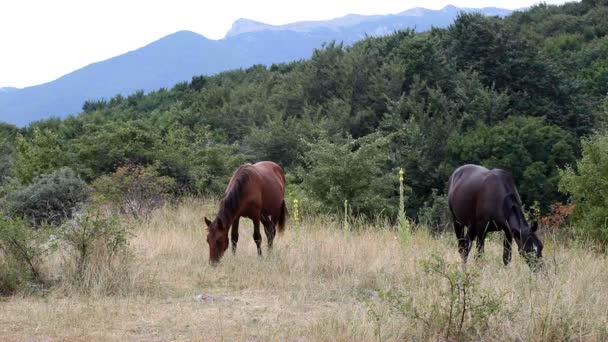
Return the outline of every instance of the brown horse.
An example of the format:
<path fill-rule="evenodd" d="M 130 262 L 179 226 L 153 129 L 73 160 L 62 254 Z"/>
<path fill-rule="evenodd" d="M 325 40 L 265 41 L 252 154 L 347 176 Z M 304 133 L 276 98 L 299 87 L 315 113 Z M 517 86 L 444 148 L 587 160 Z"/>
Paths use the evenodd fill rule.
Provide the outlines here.
<path fill-rule="evenodd" d="M 450 177 L 448 187 L 448 202 L 456 235 L 458 239 L 459 249 L 463 262 L 466 262 L 473 240 L 477 240 L 478 255 L 482 254 L 487 231 L 501 231 L 505 233 L 503 257 L 503 261 L 506 266 L 511 261 L 511 245 L 514 237 L 520 252 L 531 267 L 540 266 L 543 245 L 536 234 L 537 224 L 535 223 L 530 227 L 523 214 L 522 203 L 513 178 L 509 172 L 499 169 L 490 170 L 481 166 L 469 164 L 457 168 Z M 465 234 L 464 227 L 468 227 Z"/>
<path fill-rule="evenodd" d="M 233 254 L 236 250 L 239 236 L 238 231 L 240 217 L 246 217 L 252 219 L 254 227 L 253 238 L 257 246 L 258 255 L 262 256 L 261 245 L 262 239 L 259 229 L 260 221 L 264 225 L 269 251 L 272 247 L 277 225 L 280 233 L 284 230 L 287 212 L 284 199 L 285 177 L 282 168 L 274 162 L 264 161 L 252 165 L 248 164 L 241 166 L 235 171 L 221 200 L 219 212 L 213 222 L 205 217 L 205 221 L 208 227 L 207 241 L 209 245 L 210 263 L 218 263 L 228 247 L 228 230 L 232 226 L 231 237 Z"/>

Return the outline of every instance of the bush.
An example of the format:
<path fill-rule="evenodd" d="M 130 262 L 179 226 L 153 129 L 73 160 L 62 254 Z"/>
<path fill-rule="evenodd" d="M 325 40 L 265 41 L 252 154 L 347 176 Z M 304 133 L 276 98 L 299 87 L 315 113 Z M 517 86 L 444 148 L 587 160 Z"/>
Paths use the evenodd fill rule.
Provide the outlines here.
<path fill-rule="evenodd" d="M 0 214 L 0 295 L 5 295 L 13 293 L 27 284 L 31 282 L 40 284 L 44 282 L 44 278 L 40 269 L 42 260 L 54 245 L 50 241 L 49 229 L 43 229 L 33 230 L 21 219 L 11 219 Z"/>
<path fill-rule="evenodd" d="M 397 315 L 406 319 L 404 324 L 423 325 L 429 340 L 438 340 L 437 332 L 443 335 L 439 340 L 446 341 L 479 340 L 490 327 L 490 323 L 494 315 L 502 308 L 503 300 L 501 295 L 493 289 L 487 289 L 480 286 L 480 273 L 462 268 L 459 264 L 446 262 L 441 256 L 433 255 L 430 259 L 422 261 L 422 266 L 424 281 L 428 282 L 436 293 L 430 303 L 418 301 L 407 292 L 390 290 L 378 292 L 378 301 L 372 301 L 364 297 L 363 302 L 367 305 L 368 315 L 375 324 L 376 335 L 382 341 L 382 324 L 389 315 Z"/>
<path fill-rule="evenodd" d="M 362 214 L 370 217 L 381 214 L 391 217 L 396 216 L 398 205 L 398 179 L 394 176 L 398 172 L 391 172 L 389 153 L 386 140 L 382 138 L 371 137 L 371 139 L 361 139 L 343 144 L 336 144 L 326 141 L 322 141 L 312 146 L 309 152 L 305 156 L 307 167 L 301 171 L 303 181 L 302 186 L 312 198 L 318 199 L 325 206 L 327 210 L 336 213 L 342 212 L 346 199 L 355 217 Z"/>
<path fill-rule="evenodd" d="M 168 197 L 169 198 L 175 187 L 175 180 L 167 176 L 160 176 L 157 171 L 157 165 L 153 165 L 146 167 L 138 165 L 128 165 L 119 167 L 112 175 L 100 177 L 93 182 L 92 186 L 98 196 L 98 200 L 102 203 L 111 205 L 121 213 L 137 218 L 148 218 L 153 210 L 163 205 Z"/>
<path fill-rule="evenodd" d="M 432 195 L 429 201 L 425 202 L 419 213 L 419 220 L 422 225 L 426 226 L 434 233 L 440 233 L 449 229 L 451 221 L 449 210 L 447 194 L 438 195 L 436 190 L 434 188 Z"/>
<path fill-rule="evenodd" d="M 574 232 L 579 239 L 599 242 L 604 250 L 608 249 L 608 133 L 604 132 L 582 141 L 583 152 L 582 157 L 576 164 L 576 169 L 569 166 L 560 172 L 560 190 L 569 194 L 575 205 L 573 217 L 573 226 Z"/>
<path fill-rule="evenodd" d="M 61 242 L 66 245 L 69 257 L 64 264 L 65 270 L 65 283 L 83 291 L 97 290 L 103 293 L 110 294 L 116 293 L 124 289 L 125 279 L 129 279 L 130 254 L 128 248 L 128 229 L 113 216 L 109 217 L 103 215 L 97 210 L 83 210 L 75 215 L 61 227 L 58 234 Z"/>
<path fill-rule="evenodd" d="M 86 183 L 76 175 L 74 171 L 68 168 L 63 168 L 53 173 L 42 176 L 34 180 L 32 184 L 21 188 L 7 194 L 1 203 L 10 217 L 21 218 L 28 222 L 33 227 L 39 227 L 45 223 L 57 225 L 66 219 L 70 218 L 78 205 L 88 200 L 90 192 Z"/>

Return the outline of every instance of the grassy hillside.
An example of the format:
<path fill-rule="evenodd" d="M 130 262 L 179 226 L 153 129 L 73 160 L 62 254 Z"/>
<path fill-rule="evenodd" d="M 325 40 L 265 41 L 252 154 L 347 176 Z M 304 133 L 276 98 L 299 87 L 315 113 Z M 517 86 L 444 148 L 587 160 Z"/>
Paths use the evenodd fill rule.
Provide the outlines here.
<path fill-rule="evenodd" d="M 466 270 L 470 302 L 458 335 L 461 303 L 456 297 L 450 332 L 447 332 L 450 298 L 449 281 L 439 273 L 447 270 L 455 277 L 462 276 L 455 238 L 450 234 L 435 238 L 422 231 L 415 232 L 410 246 L 401 246 L 394 231 L 384 223 L 355 226 L 355 231 L 342 231 L 342 222 L 328 217 L 305 217 L 299 225 L 291 221 L 286 232 L 275 241 L 276 250 L 262 258 L 256 256 L 250 221 L 243 221 L 237 256 L 227 254 L 218 267 L 208 266 L 208 248 L 205 242 L 201 222 L 204 215 L 211 216 L 215 211 L 214 202 L 188 201 L 176 207 L 166 207 L 156 212 L 148 223 L 134 223 L 130 245 L 132 256 L 128 269 L 118 280 L 101 277 L 87 294 L 65 283 L 50 292 L 1 299 L 0 334 L 4 341 L 42 340 L 101 341 L 144 340 L 254 341 L 417 340 L 426 341 L 447 340 L 602 341 L 608 339 L 608 294 L 602 290 L 608 281 L 608 259 L 579 247 L 566 245 L 550 236 L 545 239 L 545 271 L 534 275 L 518 254 L 509 268 L 502 266 L 502 242 L 497 235 L 486 245 L 486 255 L 480 260 L 471 260 Z M 47 273 L 62 278 L 62 251 L 58 251 L 46 266 Z M 394 301 L 388 299 L 391 294 L 404 296 Z M 108 292 L 107 282 L 113 283 L 112 291 Z"/>

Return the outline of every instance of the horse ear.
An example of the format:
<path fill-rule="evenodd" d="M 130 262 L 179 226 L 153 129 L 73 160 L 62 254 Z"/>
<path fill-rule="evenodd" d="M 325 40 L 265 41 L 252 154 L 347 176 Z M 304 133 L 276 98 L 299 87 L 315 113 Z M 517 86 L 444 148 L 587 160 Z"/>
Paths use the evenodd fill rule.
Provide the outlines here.
<path fill-rule="evenodd" d="M 206 217 L 204 217 L 204 219 L 208 227 L 210 226 L 212 222 Z"/>

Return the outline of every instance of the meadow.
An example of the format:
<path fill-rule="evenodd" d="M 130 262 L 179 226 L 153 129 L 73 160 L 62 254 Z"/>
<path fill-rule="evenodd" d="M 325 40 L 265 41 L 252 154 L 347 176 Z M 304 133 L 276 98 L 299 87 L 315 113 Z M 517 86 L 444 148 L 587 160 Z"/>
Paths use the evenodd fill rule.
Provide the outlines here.
<path fill-rule="evenodd" d="M 545 239 L 545 269 L 534 274 L 516 252 L 509 267 L 502 265 L 502 237 L 495 233 L 486 245 L 486 254 L 479 259 L 471 258 L 465 269 L 461 266 L 455 239 L 451 232 L 438 236 L 430 236 L 423 227 L 415 227 L 409 244 L 403 245 L 393 227 L 383 220 L 351 222 L 351 229 L 345 230 L 343 220 L 333 217 L 302 217 L 299 222 L 289 221 L 285 233 L 275 239 L 275 250 L 257 258 L 250 220 L 241 220 L 241 239 L 235 256 L 228 251 L 217 268 L 208 265 L 208 248 L 205 238 L 203 216 L 212 217 L 215 212 L 214 201 L 188 200 L 176 205 L 160 208 L 146 221 L 124 220 L 123 224 L 130 225 L 129 256 L 121 258 L 115 271 L 93 277 L 86 292 L 61 280 L 65 273 L 66 250 L 56 249 L 42 268 L 58 284 L 48 290 L 33 290 L 0 299 L 0 335 L 3 341 L 367 341 L 456 341 L 465 340 L 502 341 L 604 341 L 608 339 L 608 258 L 576 245 L 562 243 L 548 234 Z"/>

